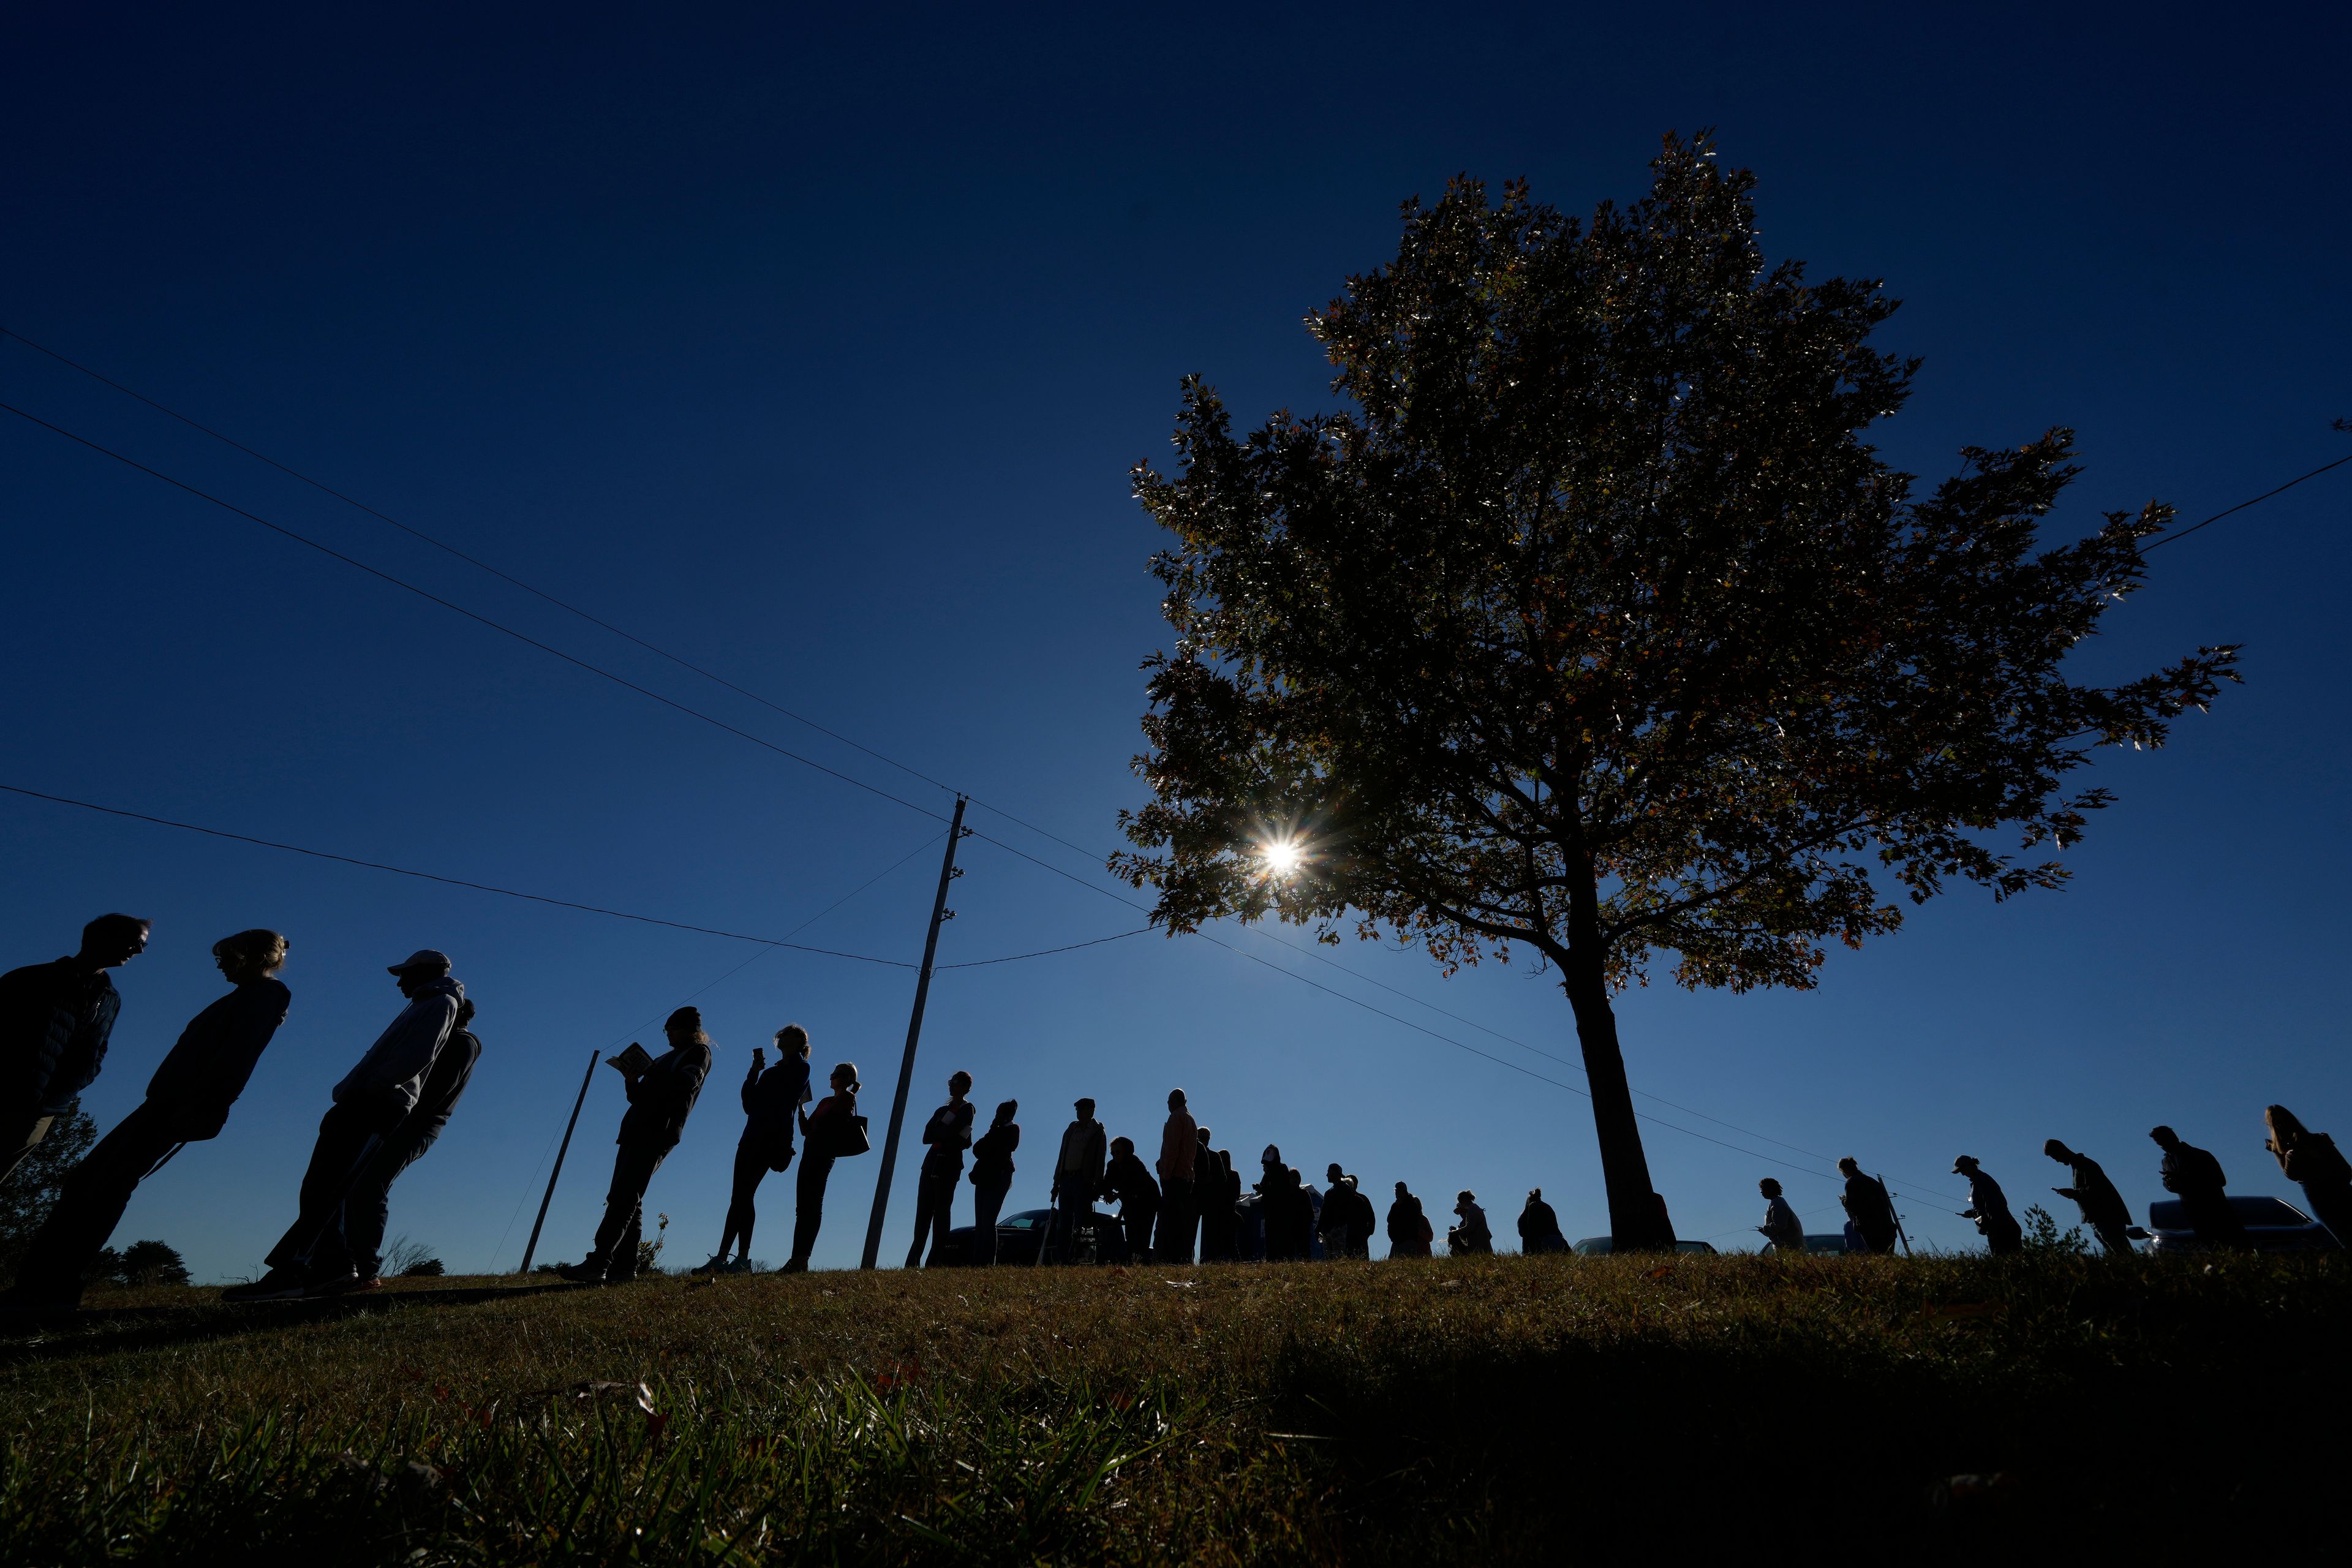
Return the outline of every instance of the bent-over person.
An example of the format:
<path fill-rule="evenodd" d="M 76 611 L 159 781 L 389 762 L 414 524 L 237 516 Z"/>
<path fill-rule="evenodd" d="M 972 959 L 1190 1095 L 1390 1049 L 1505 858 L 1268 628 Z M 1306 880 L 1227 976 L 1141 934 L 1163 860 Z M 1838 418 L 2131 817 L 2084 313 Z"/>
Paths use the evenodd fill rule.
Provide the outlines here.
<path fill-rule="evenodd" d="M 2001 1257 L 2023 1251 L 2022 1231 L 1998 1183 L 1982 1169 L 1974 1156 L 1963 1155 L 1957 1157 L 1951 1172 L 1964 1175 L 1970 1186 L 1970 1207 L 1959 1216 L 1973 1219 L 1993 1255 Z"/>
<path fill-rule="evenodd" d="M 2217 1158 L 2208 1151 L 2184 1142 L 2170 1127 L 2160 1125 L 2151 1130 L 2150 1137 L 2164 1152 L 2159 1170 L 2160 1184 L 2179 1197 L 2200 1246 L 2236 1249 L 2248 1244 L 2244 1225 L 2226 1194 L 2226 1176 Z"/>
<path fill-rule="evenodd" d="M 1856 1159 L 1850 1156 L 1840 1159 L 1837 1167 L 1845 1179 L 1841 1201 L 1867 1253 L 1890 1255 L 1895 1248 L 1899 1229 L 1891 1198 L 1881 1182 L 1862 1173 Z"/>
<path fill-rule="evenodd" d="M 2074 1201 L 2109 1257 L 2129 1257 L 2136 1251 L 2128 1234 L 2130 1220 L 2126 1204 L 2097 1162 L 2054 1138 L 2045 1141 L 2044 1152 L 2050 1158 L 2070 1167 L 2070 1185 L 2053 1189 L 2056 1194 Z"/>
<path fill-rule="evenodd" d="M 1123 1136 L 1112 1140 L 1103 1182 L 1104 1195 L 1117 1198 L 1120 1205 L 1119 1219 L 1132 1261 L 1153 1261 L 1151 1245 L 1154 1223 L 1162 1201 L 1161 1188 L 1136 1152 L 1133 1141 Z"/>

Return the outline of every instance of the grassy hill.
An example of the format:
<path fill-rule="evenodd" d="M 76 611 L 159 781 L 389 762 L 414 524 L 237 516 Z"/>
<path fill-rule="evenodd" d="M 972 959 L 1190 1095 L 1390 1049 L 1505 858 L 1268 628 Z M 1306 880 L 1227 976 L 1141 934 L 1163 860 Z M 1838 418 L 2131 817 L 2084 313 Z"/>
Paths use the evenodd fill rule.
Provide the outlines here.
<path fill-rule="evenodd" d="M 69 1325 L 0 1325 L 0 1543 L 12 1562 L 296 1560 L 331 1563 L 1400 1563 L 1720 1558 L 1891 1561 L 2171 1560 L 2223 1539 L 2264 1547 L 2333 1536 L 2352 1315 L 2352 1267 L 2317 1258 L 2200 1260 L 1618 1258 L 812 1275 L 544 1290 L 505 1280 L 424 1281 L 355 1303 L 233 1309 L 200 1290 L 126 1292 Z"/>

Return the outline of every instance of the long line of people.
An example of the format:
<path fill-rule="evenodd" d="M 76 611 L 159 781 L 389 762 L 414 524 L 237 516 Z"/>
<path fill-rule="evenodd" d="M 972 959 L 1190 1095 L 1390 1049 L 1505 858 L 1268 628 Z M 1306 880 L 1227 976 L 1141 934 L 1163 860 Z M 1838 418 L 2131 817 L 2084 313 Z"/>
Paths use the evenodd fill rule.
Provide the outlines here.
<path fill-rule="evenodd" d="M 1150 1164 L 1134 1138 L 1108 1135 L 1091 1099 L 1076 1100 L 1050 1170 L 1051 1220 L 1036 1256 L 1070 1259 L 1114 1217 L 1124 1252 L 1160 1262 L 1367 1258 L 1381 1219 L 1356 1177 L 1333 1162 L 1319 1191 L 1268 1144 L 1251 1184 L 1175 1089 Z M 470 1027 L 476 1011 L 446 953 L 425 948 L 387 967 L 405 1005 L 333 1089 L 297 1194 L 295 1219 L 268 1254 L 265 1276 L 223 1293 L 247 1301 L 377 1288 L 391 1185 L 433 1146 L 468 1085 L 483 1047 Z M 189 1142 L 216 1138 L 292 1002 L 279 976 L 290 946 L 282 933 L 257 928 L 221 939 L 212 953 L 232 990 L 196 1015 L 156 1070 L 144 1100 L 74 1169 L 22 1262 L 7 1304 L 44 1308 L 72 1304 L 136 1188 Z M 89 922 L 75 954 L 0 974 L 0 1181 L 26 1160 L 100 1072 L 121 1000 L 107 974 L 146 950 L 151 922 L 111 913 Z M 720 1245 L 699 1272 L 748 1271 L 760 1184 L 799 1161 L 792 1249 L 782 1271 L 804 1271 L 817 1239 L 833 1165 L 870 1150 L 857 1066 L 840 1061 L 814 1100 L 808 1031 L 792 1023 L 775 1032 L 776 1062 L 757 1048 L 740 1094 L 744 1115 Z M 585 1258 L 560 1272 L 585 1284 L 629 1279 L 640 1265 L 643 1196 L 654 1174 L 680 1141 L 713 1064 L 711 1040 L 690 1005 L 666 1020 L 667 1052 L 654 1057 L 636 1045 L 611 1058 L 627 1095 L 602 1217 Z M 922 1130 L 911 1266 L 996 1261 L 999 1223 L 1021 1142 L 1017 1101 L 1004 1100 L 976 1136 L 971 1076 L 959 1070 Z M 2333 1143 L 2275 1104 L 2266 1110 L 2267 1148 L 2339 1245 L 2352 1225 L 2352 1167 Z M 2218 1159 L 2159 1125 L 2159 1181 L 2177 1198 L 2199 1244 L 2228 1248 L 2248 1240 Z M 2097 1162 L 2053 1138 L 2044 1152 L 2068 1170 L 2067 1196 L 2109 1253 L 2134 1249 L 2128 1208 Z M 1887 1254 L 1905 1237 L 1889 1190 L 1851 1157 L 1839 1161 L 1849 1249 Z M 1953 1163 L 1970 1186 L 1969 1217 L 1996 1255 L 2021 1250 L 2024 1233 L 2000 1186 L 1972 1155 Z M 1384 1216 L 1391 1258 L 1431 1257 L 1436 1228 L 1402 1180 Z M 1445 1243 L 1455 1256 L 1493 1251 L 1493 1231 L 1474 1193 L 1458 1194 Z M 1764 1236 L 1777 1252 L 1804 1251 L 1807 1235 L 1775 1179 L 1764 1179 Z M 1567 1250 L 1555 1212 L 1534 1188 L 1517 1221 L 1524 1252 Z M 953 1246 L 952 1210 L 965 1180 L 974 1188 L 971 1247 Z"/>

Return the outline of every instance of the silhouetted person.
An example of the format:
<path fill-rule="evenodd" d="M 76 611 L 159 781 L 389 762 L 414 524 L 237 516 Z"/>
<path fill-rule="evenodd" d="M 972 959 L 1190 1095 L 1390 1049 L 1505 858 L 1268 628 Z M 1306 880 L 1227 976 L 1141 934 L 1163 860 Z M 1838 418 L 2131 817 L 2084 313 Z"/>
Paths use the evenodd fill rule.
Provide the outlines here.
<path fill-rule="evenodd" d="M 1454 1212 L 1462 1222 L 1448 1229 L 1449 1255 L 1460 1257 L 1492 1253 L 1492 1235 L 1484 1209 L 1477 1204 L 1472 1192 L 1465 1190 L 1458 1194 Z"/>
<path fill-rule="evenodd" d="M 143 952 L 152 927 L 146 920 L 107 913 L 86 924 L 79 950 L 72 955 L 0 974 L 0 1183 L 4 1181 L 47 1135 L 55 1118 L 72 1110 L 80 1093 L 99 1076 L 121 1000 L 105 973 Z"/>
<path fill-rule="evenodd" d="M 928 1237 L 930 1261 L 939 1261 L 951 1226 L 952 1206 L 963 1167 L 964 1152 L 971 1143 L 975 1109 L 967 1100 L 972 1082 L 970 1073 L 959 1070 L 949 1079 L 950 1101 L 934 1111 L 921 1136 L 926 1148 L 919 1176 L 915 1235 L 905 1267 L 915 1268 L 922 1264 Z"/>
<path fill-rule="evenodd" d="M 1998 1256 L 2016 1255 L 2023 1250 L 2022 1231 L 1997 1182 L 1981 1169 L 1974 1156 L 1958 1156 L 1951 1171 L 1964 1175 L 1970 1186 L 1970 1208 L 1962 1212 L 1961 1217 L 1973 1218 L 1991 1254 Z"/>
<path fill-rule="evenodd" d="M 677 1143 L 714 1059 L 710 1043 L 696 1007 L 676 1009 L 664 1023 L 669 1048 L 633 1075 L 624 1072 L 629 1106 L 616 1136 L 617 1151 L 604 1212 L 589 1254 L 580 1264 L 563 1266 L 558 1272 L 574 1282 L 599 1283 L 634 1279 L 638 1268 L 642 1226 L 642 1198 L 655 1173 Z"/>
<path fill-rule="evenodd" d="M 1523 1254 L 1532 1255 L 1568 1250 L 1569 1245 L 1560 1229 L 1555 1210 L 1542 1199 L 1540 1187 L 1529 1190 L 1527 1202 L 1517 1222 Z"/>
<path fill-rule="evenodd" d="M 1369 1238 L 1377 1231 L 1377 1218 L 1369 1201 L 1361 1196 L 1355 1178 L 1346 1174 L 1336 1161 L 1327 1168 L 1327 1184 L 1317 1222 L 1326 1258 L 1367 1258 Z"/>
<path fill-rule="evenodd" d="M 234 988 L 195 1016 L 153 1074 L 145 1099 L 98 1143 L 66 1179 L 57 1203 L 29 1246 L 7 1300 L 12 1304 L 68 1307 L 79 1303 L 85 1282 L 139 1184 L 187 1142 L 215 1138 L 290 1005 L 290 993 L 274 975 L 286 959 L 288 942 L 276 931 L 255 930 L 224 939 L 213 947 L 216 965 Z"/>
<path fill-rule="evenodd" d="M 1391 1247 L 1390 1258 L 1427 1258 L 1433 1256 L 1433 1229 L 1418 1197 L 1411 1194 L 1403 1181 L 1398 1181 L 1394 1187 L 1394 1197 L 1386 1217 L 1386 1229 Z"/>
<path fill-rule="evenodd" d="M 1760 1179 L 1759 1185 L 1759 1194 L 1766 1198 L 1768 1206 L 1764 1223 L 1756 1228 L 1771 1245 L 1776 1254 L 1800 1256 L 1807 1251 L 1801 1220 L 1785 1199 L 1781 1184 L 1772 1177 Z"/>
<path fill-rule="evenodd" d="M 1228 1153 L 1212 1148 L 1212 1130 L 1204 1126 L 1196 1128 L 1195 1198 L 1199 1213 L 1199 1257 L 1202 1262 L 1232 1260 L 1236 1217 L 1234 1207 L 1238 1190 Z"/>
<path fill-rule="evenodd" d="M 827 1081 L 833 1092 L 817 1102 L 814 1110 L 799 1112 L 804 1148 L 796 1186 L 795 1220 L 792 1255 L 779 1272 L 804 1272 L 820 1230 L 826 1186 L 835 1160 L 859 1146 L 856 1096 L 863 1088 L 854 1063 L 841 1062 L 832 1068 Z"/>
<path fill-rule="evenodd" d="M 1017 1100 L 1006 1100 L 996 1108 L 991 1127 L 975 1142 L 970 1179 L 975 1190 L 974 1264 L 988 1267 L 996 1261 L 996 1222 L 1014 1173 L 1013 1156 L 1020 1142 L 1020 1129 L 1013 1119 L 1017 1113 Z"/>
<path fill-rule="evenodd" d="M 1845 1179 L 1842 1203 L 1862 1241 L 1864 1249 L 1874 1254 L 1891 1254 L 1895 1249 L 1899 1230 L 1892 1201 L 1881 1182 L 1862 1173 L 1857 1162 L 1852 1156 L 1839 1160 L 1838 1168 Z"/>
<path fill-rule="evenodd" d="M 750 1251 L 756 1218 L 755 1195 L 766 1173 L 788 1170 L 793 1157 L 794 1116 L 811 1096 L 810 1039 L 806 1030 L 796 1023 L 782 1026 L 773 1037 L 779 1058 L 774 1067 L 766 1066 L 763 1049 L 757 1047 L 740 1095 L 747 1120 L 734 1158 L 730 1199 L 719 1249 L 695 1273 L 749 1272 Z M 740 1250 L 732 1260 L 728 1257 L 731 1247 Z"/>
<path fill-rule="evenodd" d="M 1151 1243 L 1154 1222 L 1160 1212 L 1162 1191 L 1150 1172 L 1137 1155 L 1133 1141 L 1123 1136 L 1112 1140 L 1103 1182 L 1105 1195 L 1117 1198 L 1120 1205 L 1119 1217 L 1132 1260 L 1139 1262 L 1153 1261 Z"/>
<path fill-rule="evenodd" d="M 2270 1135 L 2264 1145 L 2276 1157 L 2286 1178 L 2303 1188 L 2312 1216 L 2326 1228 L 2340 1247 L 2352 1247 L 2352 1169 L 2328 1135 L 2307 1131 L 2286 1107 L 2273 1105 L 2266 1109 L 2265 1121 Z"/>
<path fill-rule="evenodd" d="M 1094 1119 L 1095 1102 L 1090 1097 L 1074 1101 L 1075 1117 L 1063 1134 L 1057 1155 L 1050 1195 L 1054 1211 L 1053 1241 L 1065 1262 L 1075 1258 L 1078 1220 L 1094 1218 L 1093 1202 L 1101 1193 L 1107 1157 L 1107 1141 L 1104 1127 Z"/>
<path fill-rule="evenodd" d="M 1198 1124 L 1189 1112 L 1185 1090 L 1177 1088 L 1168 1094 L 1169 1116 L 1164 1123 L 1160 1153 L 1156 1163 L 1162 1196 L 1160 1228 L 1154 1257 L 1162 1263 L 1190 1264 L 1193 1258 L 1193 1231 L 1199 1216 L 1197 1177 L 1200 1145 Z"/>
<path fill-rule="evenodd" d="M 480 1040 L 468 1027 L 477 1009 L 472 999 L 462 1000 L 451 1030 L 422 1083 L 415 1106 L 360 1163 L 337 1220 L 326 1226 L 306 1261 L 313 1295 L 381 1287 L 382 1248 L 388 1220 L 388 1192 L 398 1176 L 434 1145 L 467 1088 L 482 1049 Z"/>
<path fill-rule="evenodd" d="M 361 1167 L 383 1136 L 397 1128 L 417 1103 L 424 1083 L 454 1026 L 465 993 L 451 976 L 448 956 L 435 950 L 420 950 L 387 970 L 408 1004 L 334 1089 L 299 1191 L 297 1219 L 267 1256 L 263 1279 L 223 1291 L 225 1301 L 286 1299 L 305 1294 L 312 1281 L 307 1258 L 327 1226 L 339 1224 L 343 1203 Z"/>
<path fill-rule="evenodd" d="M 2248 1242 L 2243 1224 L 2226 1195 L 2226 1175 L 2215 1156 L 2206 1150 L 2184 1142 L 2171 1128 L 2160 1125 L 2151 1130 L 2150 1138 L 2165 1152 L 2160 1164 L 2160 1184 L 2179 1198 L 2197 1241 L 2202 1246 L 2230 1248 L 2242 1247 Z"/>
<path fill-rule="evenodd" d="M 1269 1145 L 1261 1158 L 1262 1176 L 1254 1188 L 1260 1197 L 1265 1233 L 1265 1255 L 1267 1261 L 1303 1260 L 1308 1256 L 1307 1239 L 1311 1222 L 1301 1213 L 1307 1206 L 1297 1173 L 1283 1163 L 1278 1146 Z"/>
<path fill-rule="evenodd" d="M 2060 1196 L 2071 1199 L 2078 1205 L 2084 1222 L 2090 1225 L 2109 1257 L 2131 1256 L 2135 1249 L 2127 1233 L 2130 1226 L 2129 1208 L 2098 1163 L 2053 1138 L 2044 1142 L 2045 1155 L 2070 1167 L 2070 1185 L 2053 1189 Z"/>

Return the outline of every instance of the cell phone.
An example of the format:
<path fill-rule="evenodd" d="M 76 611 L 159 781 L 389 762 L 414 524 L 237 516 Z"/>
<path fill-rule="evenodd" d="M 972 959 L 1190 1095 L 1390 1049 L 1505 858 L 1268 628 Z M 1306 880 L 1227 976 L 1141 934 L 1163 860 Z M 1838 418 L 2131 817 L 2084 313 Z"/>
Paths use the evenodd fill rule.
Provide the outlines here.
<path fill-rule="evenodd" d="M 755 1046 L 753 1049 L 754 1062 L 755 1067 L 764 1066 L 765 1058 L 764 1047 Z"/>

